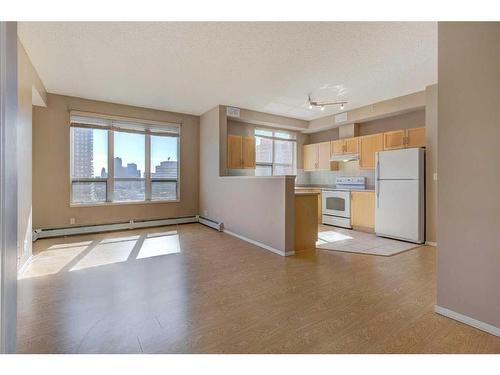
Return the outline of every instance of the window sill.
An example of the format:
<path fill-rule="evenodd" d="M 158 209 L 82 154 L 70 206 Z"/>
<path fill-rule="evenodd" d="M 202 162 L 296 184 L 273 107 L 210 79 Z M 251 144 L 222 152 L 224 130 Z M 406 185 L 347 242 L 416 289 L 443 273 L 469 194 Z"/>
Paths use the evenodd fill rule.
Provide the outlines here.
<path fill-rule="evenodd" d="M 145 201 L 135 201 L 113 202 L 91 203 L 69 203 L 71 208 L 94 207 L 111 206 L 134 205 L 142 205 L 157 204 L 176 203 L 180 203 L 180 199 L 175 200 L 167 200 Z"/>

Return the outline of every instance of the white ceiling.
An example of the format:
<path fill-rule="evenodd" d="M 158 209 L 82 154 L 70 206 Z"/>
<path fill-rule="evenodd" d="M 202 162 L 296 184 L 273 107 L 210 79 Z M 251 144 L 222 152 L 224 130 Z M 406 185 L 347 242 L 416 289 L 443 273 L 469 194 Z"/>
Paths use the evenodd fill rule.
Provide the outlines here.
<path fill-rule="evenodd" d="M 20 22 L 18 28 L 19 36 L 42 80 L 49 92 L 86 98 L 200 115 L 218 104 L 223 104 L 309 120 L 341 111 L 337 108 L 329 108 L 322 112 L 317 109 L 309 110 L 306 101 L 309 93 L 317 100 L 347 100 L 349 109 L 422 90 L 428 85 L 437 82 L 437 23 L 372 22 L 200 23 L 183 22 L 139 23 L 102 23 Z"/>

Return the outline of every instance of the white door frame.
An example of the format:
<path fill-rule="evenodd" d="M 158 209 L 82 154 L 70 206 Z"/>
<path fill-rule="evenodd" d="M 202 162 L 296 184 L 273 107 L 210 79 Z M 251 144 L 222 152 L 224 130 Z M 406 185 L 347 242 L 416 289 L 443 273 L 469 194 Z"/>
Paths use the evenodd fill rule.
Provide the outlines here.
<path fill-rule="evenodd" d="M 16 140 L 17 118 L 17 22 L 0 22 L 0 353 L 14 353 L 16 349 L 17 297 L 17 165 Z"/>

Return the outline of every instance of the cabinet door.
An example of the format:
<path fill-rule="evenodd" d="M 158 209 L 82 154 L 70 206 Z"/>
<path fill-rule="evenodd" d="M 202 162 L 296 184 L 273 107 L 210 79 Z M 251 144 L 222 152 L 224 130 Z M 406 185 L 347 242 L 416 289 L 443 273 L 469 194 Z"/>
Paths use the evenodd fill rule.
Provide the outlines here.
<path fill-rule="evenodd" d="M 345 139 L 345 153 L 352 154 L 357 154 L 359 151 L 359 137 L 357 137 L 353 138 Z"/>
<path fill-rule="evenodd" d="M 331 141 L 331 154 L 336 154 L 336 155 L 345 153 L 344 152 L 344 140 L 334 140 L 336 141 Z"/>
<path fill-rule="evenodd" d="M 232 169 L 242 168 L 242 137 L 234 135 L 227 135 L 227 168 Z"/>
<path fill-rule="evenodd" d="M 384 137 L 384 150 L 387 150 L 400 149 L 405 147 L 405 133 L 406 133 L 404 129 L 400 129 L 402 130 L 399 130 L 388 132 L 383 133 Z"/>
<path fill-rule="evenodd" d="M 374 230 L 375 212 L 375 192 L 351 192 L 351 223 L 353 227 L 355 227 L 373 231 Z"/>
<path fill-rule="evenodd" d="M 318 144 L 318 158 L 317 169 L 322 170 L 330 170 L 330 159 L 331 155 L 330 142 L 323 142 Z"/>
<path fill-rule="evenodd" d="M 407 139 L 406 140 L 406 147 L 424 147 L 426 144 L 426 138 L 425 127 L 418 127 L 420 128 L 415 128 L 407 129 L 406 134 Z"/>
<path fill-rule="evenodd" d="M 311 171 L 316 169 L 316 165 L 318 157 L 318 153 L 317 144 L 311 144 L 309 145 L 304 145 L 303 148 L 303 167 L 305 171 Z"/>
<path fill-rule="evenodd" d="M 360 137 L 360 154 L 359 165 L 360 169 L 375 169 L 375 153 L 384 150 L 384 135 L 385 134 L 382 133 Z"/>
<path fill-rule="evenodd" d="M 243 143 L 243 149 L 242 153 L 243 157 L 243 168 L 250 169 L 255 169 L 256 164 L 255 161 L 255 138 L 250 136 L 245 136 L 242 141 Z"/>

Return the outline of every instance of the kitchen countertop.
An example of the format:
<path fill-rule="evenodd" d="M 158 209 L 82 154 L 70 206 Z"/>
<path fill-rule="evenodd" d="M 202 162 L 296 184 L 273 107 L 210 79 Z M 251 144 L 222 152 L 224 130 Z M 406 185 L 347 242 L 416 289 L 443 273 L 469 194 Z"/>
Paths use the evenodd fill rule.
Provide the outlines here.
<path fill-rule="evenodd" d="M 362 189 L 358 188 L 354 188 L 338 187 L 337 189 L 336 185 L 297 185 L 296 184 L 295 189 L 312 189 L 331 190 L 352 191 L 359 191 L 374 192 L 375 188 L 372 186 L 368 186 Z"/>
<path fill-rule="evenodd" d="M 295 191 L 295 195 L 298 196 L 314 195 L 318 195 L 321 193 L 317 192 L 307 192 Z"/>

